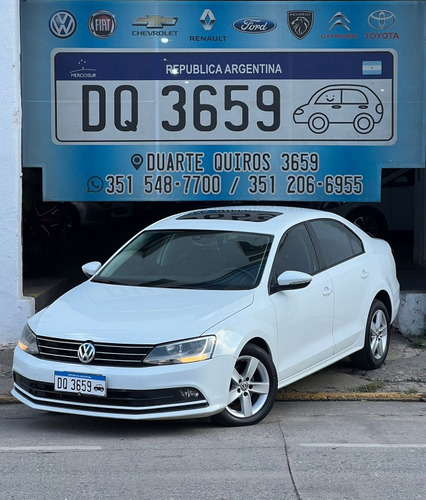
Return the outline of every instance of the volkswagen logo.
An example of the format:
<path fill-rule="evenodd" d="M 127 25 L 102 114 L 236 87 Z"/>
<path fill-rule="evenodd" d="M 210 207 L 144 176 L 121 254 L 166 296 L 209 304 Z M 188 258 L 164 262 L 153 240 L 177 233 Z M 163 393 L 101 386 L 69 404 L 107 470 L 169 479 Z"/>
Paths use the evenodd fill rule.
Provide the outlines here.
<path fill-rule="evenodd" d="M 49 23 L 50 30 L 55 37 L 63 38 L 67 38 L 73 35 L 77 27 L 77 23 L 75 18 L 70 12 L 66 11 L 58 11 L 51 16 Z"/>
<path fill-rule="evenodd" d="M 381 11 L 376 11 L 370 14 L 368 18 L 368 22 L 370 26 L 374 29 L 382 31 L 389 29 L 394 25 L 396 21 L 396 17 L 392 12 L 385 10 L 379 10 Z"/>
<path fill-rule="evenodd" d="M 95 354 L 95 349 L 94 345 L 90 342 L 84 342 L 86 343 L 80 345 L 80 346 L 77 353 L 79 359 L 82 363 L 87 364 L 94 360 Z"/>

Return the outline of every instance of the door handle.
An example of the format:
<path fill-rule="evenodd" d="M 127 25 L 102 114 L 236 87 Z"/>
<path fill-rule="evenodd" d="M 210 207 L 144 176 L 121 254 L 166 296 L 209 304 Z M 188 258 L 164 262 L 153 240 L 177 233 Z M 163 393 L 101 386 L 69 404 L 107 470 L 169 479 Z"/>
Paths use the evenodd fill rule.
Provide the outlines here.
<path fill-rule="evenodd" d="M 323 291 L 323 296 L 329 296 L 331 294 L 333 290 L 331 288 L 327 287 L 325 287 Z"/>
<path fill-rule="evenodd" d="M 361 274 L 361 278 L 365 279 L 366 278 L 369 276 L 369 272 L 364 270 L 363 270 Z"/>

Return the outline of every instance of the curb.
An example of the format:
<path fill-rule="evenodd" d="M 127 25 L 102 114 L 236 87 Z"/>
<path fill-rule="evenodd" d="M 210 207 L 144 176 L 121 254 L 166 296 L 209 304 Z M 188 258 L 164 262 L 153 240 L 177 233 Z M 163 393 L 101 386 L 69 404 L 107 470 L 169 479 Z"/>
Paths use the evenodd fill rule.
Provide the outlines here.
<path fill-rule="evenodd" d="M 0 405 L 3 404 L 10 404 L 21 403 L 17 399 L 12 396 L 6 395 L 0 395 Z"/>
<path fill-rule="evenodd" d="M 409 394 L 392 392 L 386 393 L 331 393 L 326 392 L 320 393 L 293 393 L 279 392 L 276 397 L 276 401 L 391 401 L 414 402 L 426 402 L 426 394 L 420 393 Z M 11 404 L 22 403 L 12 396 L 6 395 L 0 395 L 0 404 Z"/>
<path fill-rule="evenodd" d="M 277 394 L 276 401 L 368 401 L 393 401 L 416 402 L 426 402 L 426 395 L 422 393 L 418 393 L 410 394 L 390 392 L 388 393 L 337 393 L 323 393 L 288 393 L 284 392 Z"/>

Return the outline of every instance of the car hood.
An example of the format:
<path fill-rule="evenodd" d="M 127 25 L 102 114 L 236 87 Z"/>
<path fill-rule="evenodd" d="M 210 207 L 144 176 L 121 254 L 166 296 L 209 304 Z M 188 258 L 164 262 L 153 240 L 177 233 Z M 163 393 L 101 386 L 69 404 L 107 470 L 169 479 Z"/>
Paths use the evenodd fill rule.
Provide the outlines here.
<path fill-rule="evenodd" d="M 87 281 L 68 292 L 48 307 L 34 316 L 28 323 L 37 335 L 57 338 L 131 344 L 154 344 L 199 336 L 218 323 L 250 305 L 253 301 L 253 292 L 249 290 L 239 291 L 217 291 L 155 288 L 109 285 Z"/>

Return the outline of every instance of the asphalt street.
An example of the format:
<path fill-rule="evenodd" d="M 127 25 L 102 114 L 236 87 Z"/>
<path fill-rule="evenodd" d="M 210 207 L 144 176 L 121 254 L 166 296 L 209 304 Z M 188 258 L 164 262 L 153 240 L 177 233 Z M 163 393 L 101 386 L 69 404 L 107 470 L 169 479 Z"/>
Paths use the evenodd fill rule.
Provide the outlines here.
<path fill-rule="evenodd" d="M 426 460 L 426 405 L 421 402 L 279 402 L 263 422 L 255 426 L 239 428 L 217 428 L 207 420 L 147 422 L 132 422 L 60 415 L 33 411 L 21 404 L 0 405 L 0 500 L 120 499 L 179 500 L 219 499 L 228 500 L 258 499 L 279 500 L 404 500 L 425 499 L 424 465 Z"/>

